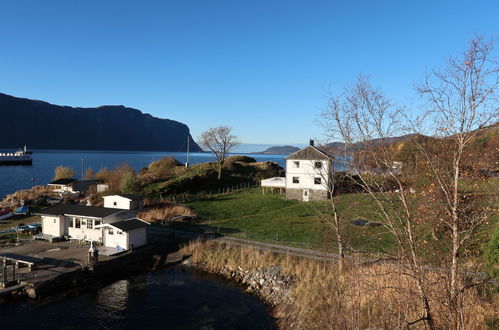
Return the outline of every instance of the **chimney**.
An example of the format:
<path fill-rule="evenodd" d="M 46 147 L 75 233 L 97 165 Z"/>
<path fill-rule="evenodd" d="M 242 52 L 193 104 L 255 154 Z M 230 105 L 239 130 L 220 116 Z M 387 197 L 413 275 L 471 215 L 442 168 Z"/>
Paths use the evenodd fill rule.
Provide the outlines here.
<path fill-rule="evenodd" d="M 312 139 L 311 138 L 309 144 L 310 142 L 310 146 L 314 146 L 314 140 Z"/>

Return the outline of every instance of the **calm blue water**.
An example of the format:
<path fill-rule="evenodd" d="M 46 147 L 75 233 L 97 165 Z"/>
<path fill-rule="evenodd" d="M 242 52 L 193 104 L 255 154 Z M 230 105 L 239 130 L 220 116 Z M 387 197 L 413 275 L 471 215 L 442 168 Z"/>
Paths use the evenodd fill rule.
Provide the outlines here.
<path fill-rule="evenodd" d="M 174 268 L 168 268 L 118 281 L 99 289 L 92 290 L 82 295 L 38 307 L 33 307 L 25 303 L 0 306 L 0 329 L 205 329 L 275 329 L 274 320 L 268 315 L 266 306 L 254 296 L 244 293 L 237 287 L 230 283 L 205 273 L 187 272 Z"/>
<path fill-rule="evenodd" d="M 21 189 L 26 189 L 36 185 L 44 185 L 52 181 L 55 168 L 60 165 L 71 167 L 81 177 L 82 159 L 84 160 L 84 169 L 91 167 L 95 172 L 104 167 L 111 169 L 118 165 L 127 163 L 137 171 L 147 166 L 150 162 L 166 156 L 174 156 L 180 163 L 185 163 L 186 159 L 186 153 L 170 152 L 147 152 L 105 151 L 61 150 L 33 150 L 33 166 L 0 166 L 0 197 L 14 192 Z M 285 168 L 285 155 L 275 155 L 249 154 L 247 155 L 254 158 L 258 161 L 274 161 Z M 190 164 L 195 164 L 203 162 L 213 161 L 214 157 L 208 153 L 190 153 L 189 158 Z"/>

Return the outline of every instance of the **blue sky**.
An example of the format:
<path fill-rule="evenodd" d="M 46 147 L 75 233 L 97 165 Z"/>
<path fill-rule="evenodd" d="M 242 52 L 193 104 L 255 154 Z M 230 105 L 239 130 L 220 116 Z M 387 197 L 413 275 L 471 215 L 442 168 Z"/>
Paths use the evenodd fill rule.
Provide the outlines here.
<path fill-rule="evenodd" d="M 354 80 L 359 73 L 370 75 L 373 83 L 382 87 L 393 100 L 408 105 L 410 111 L 416 111 L 413 88 L 415 82 L 422 78 L 426 69 L 441 65 L 448 56 L 458 54 L 475 33 L 490 36 L 499 32 L 499 1 L 389 1 L 377 0 L 355 1 L 188 1 L 49 1 L 2 0 L 0 7 L 0 92 L 65 105 L 88 107 L 110 104 L 122 104 L 162 118 L 168 118 L 187 123 L 195 139 L 206 128 L 229 124 L 242 142 L 264 144 L 290 144 L 307 143 L 309 138 L 322 138 L 321 128 L 314 122 L 326 102 L 324 95 L 327 88 L 337 91 Z"/>

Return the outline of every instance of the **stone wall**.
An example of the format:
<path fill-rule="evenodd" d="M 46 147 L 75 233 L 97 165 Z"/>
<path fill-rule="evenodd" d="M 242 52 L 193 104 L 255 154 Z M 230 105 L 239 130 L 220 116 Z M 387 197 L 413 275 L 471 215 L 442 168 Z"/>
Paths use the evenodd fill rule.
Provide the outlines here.
<path fill-rule="evenodd" d="M 324 200 L 328 198 L 328 192 L 325 190 L 317 190 L 311 189 L 309 190 L 310 196 L 310 200 L 314 201 L 315 200 Z M 293 189 L 287 188 L 286 191 L 286 199 L 301 200 L 302 200 L 303 189 Z"/>
<path fill-rule="evenodd" d="M 286 199 L 302 200 L 302 189 L 298 189 L 286 188 Z"/>
<path fill-rule="evenodd" d="M 226 266 L 214 271 L 207 270 L 202 264 L 193 263 L 189 260 L 186 260 L 182 263 L 184 267 L 191 267 L 213 273 L 246 286 L 246 291 L 255 294 L 272 306 L 276 306 L 285 302 L 289 303 L 291 299 L 290 294 L 291 289 L 297 279 L 293 276 L 283 274 L 279 266 L 272 266 L 265 269 L 244 269 L 240 267 L 234 268 Z"/>

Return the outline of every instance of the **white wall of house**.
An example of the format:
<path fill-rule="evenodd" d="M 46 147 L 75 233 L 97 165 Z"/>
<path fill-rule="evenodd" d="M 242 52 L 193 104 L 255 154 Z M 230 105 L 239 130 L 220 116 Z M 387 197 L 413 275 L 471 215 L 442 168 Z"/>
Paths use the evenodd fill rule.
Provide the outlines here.
<path fill-rule="evenodd" d="M 125 232 L 118 229 L 114 227 L 104 227 L 103 230 L 103 245 L 109 247 L 115 248 L 118 246 L 123 249 L 128 250 L 128 234 Z"/>
<path fill-rule="evenodd" d="M 301 160 L 291 159 L 286 161 L 286 188 L 299 189 L 327 190 L 327 186 L 329 179 L 329 174 L 331 171 L 331 162 L 324 160 Z M 295 182 L 297 178 L 298 182 Z"/>
<path fill-rule="evenodd" d="M 117 195 L 108 195 L 110 196 L 105 196 L 103 197 L 104 201 L 104 207 L 111 208 L 115 208 L 131 210 L 130 209 L 131 200 L 127 198 Z"/>
<path fill-rule="evenodd" d="M 50 235 L 56 237 L 62 237 L 65 233 L 65 221 L 64 216 L 42 216 L 42 233 L 46 235 Z"/>
<path fill-rule="evenodd" d="M 146 245 L 147 243 L 147 227 L 142 227 L 128 232 L 129 240 L 129 245 L 133 245 L 134 249 L 135 248 Z"/>
<path fill-rule="evenodd" d="M 67 217 L 68 235 L 73 238 L 81 240 L 93 241 L 101 243 L 102 241 L 102 234 L 101 229 L 96 229 L 95 226 L 102 224 L 101 219 L 94 218 L 78 217 Z"/>

